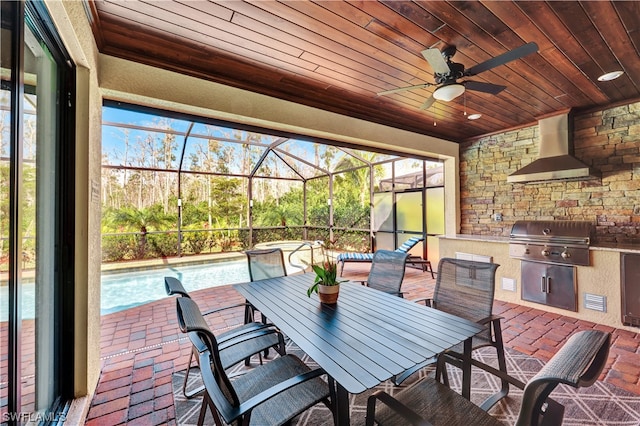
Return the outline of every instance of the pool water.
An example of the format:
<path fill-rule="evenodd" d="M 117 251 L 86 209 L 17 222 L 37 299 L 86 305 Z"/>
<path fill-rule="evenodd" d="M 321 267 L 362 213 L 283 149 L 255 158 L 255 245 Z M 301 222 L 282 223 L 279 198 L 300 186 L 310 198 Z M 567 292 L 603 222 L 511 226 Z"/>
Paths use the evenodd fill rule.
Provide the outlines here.
<path fill-rule="evenodd" d="M 111 273 L 103 273 L 101 279 L 101 314 L 104 315 L 130 308 L 161 299 L 167 296 L 164 286 L 164 276 L 172 276 L 180 279 L 186 290 L 191 291 L 211 287 L 249 281 L 249 274 L 246 259 L 236 261 L 212 262 L 205 264 L 170 266 L 163 268 Z M 22 287 L 22 308 L 23 319 L 34 319 L 34 312 L 35 286 L 33 282 L 23 282 Z M 0 321 L 8 321 L 8 308 L 7 304 L 8 286 L 4 285 L 0 287 L 0 315 Z"/>
<path fill-rule="evenodd" d="M 246 259 L 235 261 L 230 261 L 193 265 L 184 265 L 141 271 L 103 274 L 101 281 L 101 315 L 108 314 L 137 306 L 167 297 L 164 285 L 164 276 L 172 276 L 178 278 L 188 292 L 206 288 L 249 281 L 249 274 Z"/>
<path fill-rule="evenodd" d="M 127 309 L 167 297 L 164 285 L 164 276 L 172 276 L 178 278 L 188 292 L 200 289 L 250 281 L 246 258 L 242 257 L 237 260 L 229 260 L 199 264 L 189 264 L 168 266 L 163 268 L 148 269 L 137 271 L 115 272 L 104 272 L 101 277 L 101 314 L 103 315 Z M 33 282 L 22 282 L 22 311 L 23 319 L 33 319 L 35 312 L 35 286 Z M 313 256 L 308 249 L 297 252 L 293 259 L 288 259 L 292 262 L 287 264 L 287 273 L 301 272 L 298 266 L 310 261 L 309 256 Z M 0 288 L 0 321 L 8 321 L 8 303 L 6 303 L 9 287 L 3 284 Z M 285 246 L 283 250 L 294 250 L 301 245 L 299 241 L 270 243 L 264 247 L 280 246 L 288 242 L 291 247 Z"/>

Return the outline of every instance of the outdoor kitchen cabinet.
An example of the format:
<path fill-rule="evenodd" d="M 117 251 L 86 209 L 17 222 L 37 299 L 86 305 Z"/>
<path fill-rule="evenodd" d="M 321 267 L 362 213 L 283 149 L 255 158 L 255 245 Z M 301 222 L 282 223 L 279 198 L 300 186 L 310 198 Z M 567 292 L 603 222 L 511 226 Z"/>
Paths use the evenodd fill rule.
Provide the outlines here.
<path fill-rule="evenodd" d="M 575 268 L 570 266 L 557 265 L 537 262 L 523 261 L 521 263 L 522 292 L 521 296 L 523 300 L 539 303 L 576 312 L 577 310 L 577 286 Z"/>

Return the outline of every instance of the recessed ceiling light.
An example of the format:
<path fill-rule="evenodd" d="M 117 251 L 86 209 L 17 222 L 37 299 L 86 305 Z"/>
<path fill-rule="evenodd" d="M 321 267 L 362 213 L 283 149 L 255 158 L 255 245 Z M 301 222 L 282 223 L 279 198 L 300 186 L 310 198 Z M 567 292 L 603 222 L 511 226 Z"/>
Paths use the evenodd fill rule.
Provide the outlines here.
<path fill-rule="evenodd" d="M 607 73 L 606 73 L 598 77 L 599 82 L 600 81 L 610 81 L 615 79 L 619 77 L 623 74 L 624 74 L 624 71 L 617 70 L 619 71 L 615 71 Z"/>
<path fill-rule="evenodd" d="M 474 114 L 472 114 L 468 116 L 469 121 L 470 120 L 474 120 L 479 119 L 482 115 L 483 114 L 476 113 Z"/>

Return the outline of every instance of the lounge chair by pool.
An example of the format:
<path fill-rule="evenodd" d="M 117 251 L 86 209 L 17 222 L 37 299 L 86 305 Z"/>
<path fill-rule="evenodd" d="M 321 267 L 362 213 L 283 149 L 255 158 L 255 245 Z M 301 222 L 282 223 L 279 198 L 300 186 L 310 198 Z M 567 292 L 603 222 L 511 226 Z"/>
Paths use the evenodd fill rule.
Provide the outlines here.
<path fill-rule="evenodd" d="M 374 253 L 346 252 L 340 254 L 336 257 L 336 261 L 341 264 L 340 272 L 340 276 L 342 276 L 345 263 L 350 262 L 372 262 Z M 397 252 L 407 253 L 419 242 L 425 239 L 421 237 L 411 237 L 395 250 Z M 422 265 L 423 269 L 430 272 L 433 278 L 434 276 L 432 267 L 429 261 L 417 256 L 410 256 L 407 260 L 407 264 L 418 264 Z"/>

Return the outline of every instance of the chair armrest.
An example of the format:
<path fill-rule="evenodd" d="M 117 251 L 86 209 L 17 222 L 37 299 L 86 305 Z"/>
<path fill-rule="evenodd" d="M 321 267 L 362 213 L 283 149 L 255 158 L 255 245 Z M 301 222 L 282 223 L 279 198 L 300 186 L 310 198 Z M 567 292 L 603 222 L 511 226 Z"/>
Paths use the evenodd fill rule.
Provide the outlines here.
<path fill-rule="evenodd" d="M 410 424 L 418 426 L 432 426 L 431 423 L 423 419 L 416 413 L 408 407 L 400 402 L 384 391 L 379 390 L 373 393 L 367 400 L 366 421 L 366 426 L 373 426 L 375 419 L 375 412 L 376 400 L 377 400 L 386 405 L 410 423 Z"/>
<path fill-rule="evenodd" d="M 219 350 L 223 350 L 242 343 L 252 339 L 272 334 L 279 334 L 279 342 L 284 348 L 284 340 L 279 330 L 273 327 L 265 327 L 251 331 L 243 333 L 224 339 L 223 341 L 219 341 Z"/>
<path fill-rule="evenodd" d="M 326 373 L 323 369 L 318 368 L 308 372 L 292 377 L 278 384 L 255 395 L 239 405 L 235 414 L 234 419 L 252 410 L 259 405 L 276 396 L 281 393 L 312 379 L 316 378 Z"/>
<path fill-rule="evenodd" d="M 411 301 L 416 303 L 423 302 L 424 302 L 426 306 L 431 307 L 433 307 L 433 299 L 431 298 L 419 298 L 417 299 L 412 299 Z"/>
<path fill-rule="evenodd" d="M 219 343 L 225 342 L 239 337 L 248 334 L 264 329 L 268 329 L 271 328 L 277 331 L 279 331 L 275 325 L 271 324 L 266 324 L 258 322 L 251 322 L 228 332 L 221 336 L 216 336 Z"/>
<path fill-rule="evenodd" d="M 481 325 L 485 325 L 495 321 L 499 321 L 504 318 L 501 316 L 494 315 L 490 315 L 490 316 L 484 318 L 476 322 Z"/>
<path fill-rule="evenodd" d="M 250 303 L 246 302 L 237 304 L 221 307 L 209 310 L 202 312 L 203 317 L 204 316 L 223 311 L 229 309 L 241 307 L 245 307 L 252 306 Z"/>

